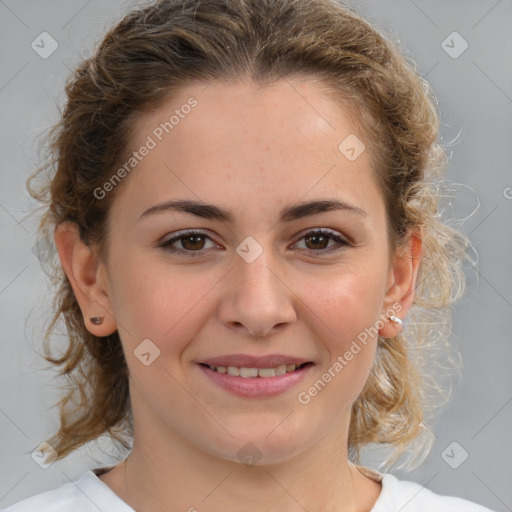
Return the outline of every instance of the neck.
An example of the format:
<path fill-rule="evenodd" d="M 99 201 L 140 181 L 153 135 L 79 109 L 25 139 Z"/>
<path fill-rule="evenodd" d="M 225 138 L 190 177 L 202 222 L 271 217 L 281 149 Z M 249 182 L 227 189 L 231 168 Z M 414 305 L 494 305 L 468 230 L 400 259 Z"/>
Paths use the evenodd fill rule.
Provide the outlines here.
<path fill-rule="evenodd" d="M 321 470 L 320 474 L 324 477 L 321 485 L 317 478 L 313 483 L 309 482 L 305 474 L 289 476 L 274 468 L 258 468 L 257 472 L 253 472 L 249 469 L 232 470 L 213 478 L 204 475 L 191 481 L 184 478 L 177 479 L 175 475 L 166 478 L 150 479 L 149 475 L 143 473 L 142 465 L 137 466 L 134 458 L 124 463 L 124 499 L 136 512 L 143 512 L 213 510 L 234 510 L 241 512 L 258 512 L 265 510 L 272 512 L 296 511 L 299 507 L 310 512 L 345 512 L 361 510 L 357 505 L 354 473 L 358 471 L 349 463 L 332 483 L 324 476 L 329 473 Z M 308 492 L 314 488 L 314 493 Z"/>

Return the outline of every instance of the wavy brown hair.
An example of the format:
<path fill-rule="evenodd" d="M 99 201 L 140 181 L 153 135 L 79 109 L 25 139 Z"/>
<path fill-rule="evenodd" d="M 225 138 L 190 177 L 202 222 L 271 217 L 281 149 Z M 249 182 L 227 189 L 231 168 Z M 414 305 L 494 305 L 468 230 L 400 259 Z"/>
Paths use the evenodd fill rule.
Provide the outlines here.
<path fill-rule="evenodd" d="M 461 262 L 467 246 L 467 238 L 442 222 L 438 213 L 437 184 L 448 158 L 438 139 L 439 125 L 436 99 L 428 83 L 418 74 L 414 63 L 404 56 L 398 43 L 375 29 L 350 8 L 332 0 L 160 0 L 129 12 L 103 39 L 91 57 L 80 63 L 66 84 L 67 101 L 60 120 L 48 136 L 46 159 L 28 181 L 29 192 L 44 205 L 40 231 L 43 242 L 52 245 L 55 226 L 67 220 L 78 224 L 82 241 L 106 255 L 108 211 L 122 184 L 99 201 L 94 194 L 130 154 L 133 123 L 140 114 L 159 107 L 177 91 L 197 81 L 235 83 L 248 79 L 261 86 L 294 76 L 308 78 L 324 86 L 325 94 L 346 106 L 365 138 L 386 204 L 389 236 L 393 250 L 401 247 L 415 231 L 421 232 L 423 251 L 414 301 L 404 333 L 393 338 L 379 338 L 375 362 L 365 387 L 353 405 L 348 442 L 350 459 L 359 462 L 361 448 L 374 443 L 392 448 L 386 462 L 394 465 L 405 452 L 426 456 L 433 437 L 427 421 L 438 385 L 426 370 L 437 347 L 447 348 L 450 329 L 450 305 L 465 288 Z M 45 360 L 56 366 L 69 385 L 59 403 L 60 428 L 48 441 L 62 459 L 80 446 L 105 434 L 126 450 L 133 435 L 127 368 L 118 332 L 101 339 L 88 332 L 69 281 L 53 253 L 50 270 L 55 286 L 54 316 L 45 334 Z M 52 335 L 60 321 L 64 321 L 68 343 L 64 352 L 56 358 L 51 351 Z M 402 467 L 413 467 L 411 458 Z"/>

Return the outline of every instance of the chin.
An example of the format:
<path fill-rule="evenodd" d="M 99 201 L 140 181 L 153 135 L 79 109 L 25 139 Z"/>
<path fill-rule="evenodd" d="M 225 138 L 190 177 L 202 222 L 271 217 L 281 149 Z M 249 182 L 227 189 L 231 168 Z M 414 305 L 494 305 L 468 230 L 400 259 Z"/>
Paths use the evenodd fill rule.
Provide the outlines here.
<path fill-rule="evenodd" d="M 222 439 L 216 439 L 209 448 L 210 453 L 217 457 L 237 463 L 247 467 L 262 466 L 281 463 L 293 458 L 303 451 L 308 444 L 304 431 L 296 435 L 285 428 L 284 423 L 279 426 L 279 422 L 272 421 L 272 426 L 259 429 L 251 428 L 245 430 L 241 428 L 234 430 L 227 429 L 232 433 L 233 439 L 226 434 Z"/>

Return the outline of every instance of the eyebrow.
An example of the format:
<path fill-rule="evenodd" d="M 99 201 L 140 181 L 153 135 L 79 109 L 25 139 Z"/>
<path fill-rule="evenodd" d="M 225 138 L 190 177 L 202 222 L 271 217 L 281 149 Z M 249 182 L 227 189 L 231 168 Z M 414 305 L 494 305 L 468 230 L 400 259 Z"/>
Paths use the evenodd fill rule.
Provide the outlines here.
<path fill-rule="evenodd" d="M 172 200 L 150 207 L 142 213 L 138 220 L 151 215 L 172 211 L 183 212 L 191 214 L 204 219 L 221 221 L 228 223 L 234 223 L 234 216 L 232 212 L 226 209 L 213 205 L 191 200 Z M 287 222 L 330 211 L 338 210 L 345 211 L 356 214 L 360 216 L 367 216 L 366 212 L 360 208 L 349 203 L 335 199 L 326 199 L 300 203 L 283 208 L 280 213 L 280 222 Z"/>

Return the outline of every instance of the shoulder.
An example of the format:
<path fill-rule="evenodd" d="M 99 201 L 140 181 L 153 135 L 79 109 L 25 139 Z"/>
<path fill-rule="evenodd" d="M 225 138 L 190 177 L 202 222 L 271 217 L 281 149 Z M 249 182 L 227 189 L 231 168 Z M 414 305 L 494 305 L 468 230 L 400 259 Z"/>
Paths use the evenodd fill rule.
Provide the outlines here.
<path fill-rule="evenodd" d="M 79 512 L 98 512 L 98 510 L 108 510 L 112 512 L 132 512 L 131 508 L 119 499 L 92 471 L 88 470 L 77 480 L 65 483 L 59 487 L 24 499 L 0 511 L 1 512 L 68 512 L 72 510 Z"/>
<path fill-rule="evenodd" d="M 382 488 L 381 494 L 370 512 L 389 512 L 393 511 L 408 512 L 492 512 L 491 510 L 480 505 L 461 498 L 436 494 L 418 483 L 403 480 L 399 480 L 394 476 L 390 474 L 381 474 Z"/>
<path fill-rule="evenodd" d="M 2 512 L 30 512 L 34 511 L 49 512 L 59 512 L 72 509 L 72 507 L 77 508 L 78 506 L 83 507 L 83 500 L 73 483 L 66 483 L 57 488 L 29 497 L 18 502 L 5 509 L 2 509 Z M 89 510 L 84 507 L 83 510 Z"/>

